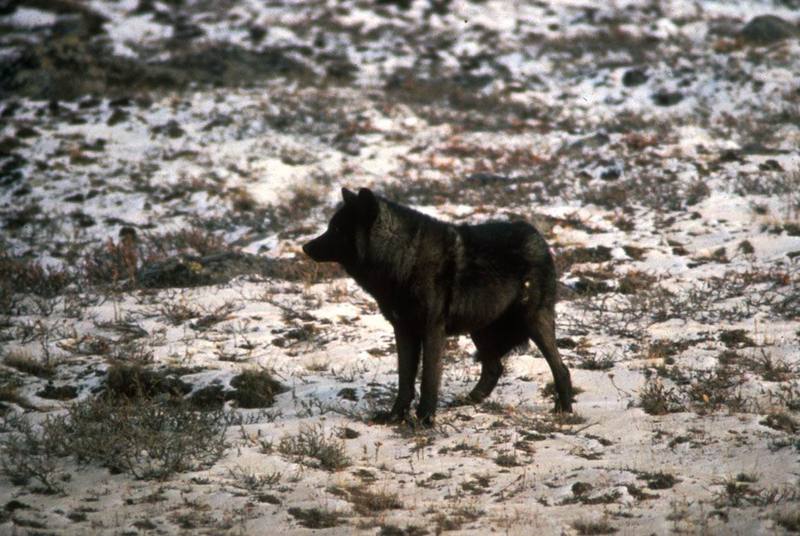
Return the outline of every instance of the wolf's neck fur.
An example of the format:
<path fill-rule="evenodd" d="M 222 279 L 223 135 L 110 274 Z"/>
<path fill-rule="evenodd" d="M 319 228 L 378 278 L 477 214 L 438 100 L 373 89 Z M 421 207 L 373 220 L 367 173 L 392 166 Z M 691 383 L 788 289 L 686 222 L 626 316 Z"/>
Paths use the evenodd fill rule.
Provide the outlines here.
<path fill-rule="evenodd" d="M 432 278 L 434 273 L 426 273 L 425 266 L 429 263 L 419 254 L 426 249 L 420 246 L 425 228 L 425 240 L 442 241 L 442 246 L 446 247 L 457 233 L 454 226 L 379 197 L 378 215 L 369 229 L 359 229 L 356 240 L 359 263 L 358 268 L 346 270 L 358 284 L 377 299 L 392 299 L 397 289 L 408 288 L 408 284 L 416 285 L 414 280 Z M 376 273 L 381 273 L 380 279 L 372 276 Z"/>

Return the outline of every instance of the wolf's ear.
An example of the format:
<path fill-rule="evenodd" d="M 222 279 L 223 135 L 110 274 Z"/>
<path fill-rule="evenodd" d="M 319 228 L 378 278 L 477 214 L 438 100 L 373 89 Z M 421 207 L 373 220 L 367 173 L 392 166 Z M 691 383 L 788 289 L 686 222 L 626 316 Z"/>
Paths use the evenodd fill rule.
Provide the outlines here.
<path fill-rule="evenodd" d="M 357 199 L 357 195 L 353 192 L 348 189 L 343 187 L 341 191 L 343 200 L 347 204 L 349 204 L 353 202 Z"/>
<path fill-rule="evenodd" d="M 378 211 L 378 200 L 370 189 L 366 188 L 360 188 L 358 195 L 359 212 L 369 221 L 373 220 L 377 217 Z"/>

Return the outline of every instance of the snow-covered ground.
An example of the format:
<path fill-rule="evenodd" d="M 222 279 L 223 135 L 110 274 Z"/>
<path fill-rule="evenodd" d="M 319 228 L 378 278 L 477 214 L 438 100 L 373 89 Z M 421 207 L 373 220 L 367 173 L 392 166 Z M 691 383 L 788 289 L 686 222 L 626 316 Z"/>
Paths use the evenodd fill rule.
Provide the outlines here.
<path fill-rule="evenodd" d="M 799 529 L 800 492 L 800 46 L 797 2 L 553 2 L 457 1 L 160 2 L 91 0 L 9 8 L 0 15 L 0 117 L 0 405 L 0 454 L 7 460 L 18 414 L 38 424 L 98 397 L 110 367 L 136 361 L 188 384 L 187 400 L 216 386 L 227 393 L 243 370 L 267 370 L 287 388 L 268 409 L 243 409 L 228 400 L 227 450 L 214 464 L 159 480 L 141 479 L 67 456 L 55 459 L 56 494 L 0 475 L 0 532 L 76 534 L 196 533 L 463 534 L 662 534 L 669 533 L 770 534 Z M 479 407 L 460 404 L 480 375 L 467 336 L 449 343 L 437 424 L 432 431 L 374 425 L 369 416 L 391 404 L 396 382 L 395 338 L 371 299 L 340 272 L 315 268 L 299 248 L 326 225 L 343 187 L 366 187 L 439 218 L 470 224 L 494 218 L 526 218 L 545 233 L 559 261 L 562 298 L 557 307 L 559 345 L 579 391 L 574 419 L 553 415 L 546 389 L 551 372 L 533 347 L 509 355 L 504 376 L 491 398 Z M 289 453 L 291 442 L 305 433 L 341 449 L 350 462 L 329 470 Z M 754 17 L 770 14 L 795 27 L 794 35 L 768 42 L 742 31 Z M 179 258 L 185 281 L 154 282 L 153 270 Z M 220 249 L 242 265 L 209 275 Z"/>

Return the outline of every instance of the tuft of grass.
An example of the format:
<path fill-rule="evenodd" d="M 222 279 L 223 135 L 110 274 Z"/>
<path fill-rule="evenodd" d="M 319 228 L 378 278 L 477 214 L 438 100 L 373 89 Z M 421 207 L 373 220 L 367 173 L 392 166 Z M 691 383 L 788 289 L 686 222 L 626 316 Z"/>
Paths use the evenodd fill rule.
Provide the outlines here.
<path fill-rule="evenodd" d="M 796 420 L 787 412 L 775 412 L 766 416 L 759 424 L 790 434 L 795 434 L 800 432 L 800 423 Z"/>
<path fill-rule="evenodd" d="M 581 535 L 591 535 L 612 534 L 617 532 L 617 529 L 604 520 L 593 521 L 578 520 L 572 523 L 572 527 Z"/>
<path fill-rule="evenodd" d="M 281 438 L 277 447 L 278 451 L 283 454 L 297 459 L 299 463 L 330 471 L 337 471 L 350 465 L 351 461 L 346 452 L 344 442 L 336 437 L 334 432 L 326 437 L 322 426 L 305 426 L 295 435 L 287 435 Z"/>
<path fill-rule="evenodd" d="M 689 384 L 681 387 L 692 404 L 692 408 L 699 413 L 723 409 L 733 412 L 745 410 L 748 402 L 741 393 L 740 387 L 745 381 L 743 374 L 729 367 L 717 367 L 711 370 L 697 370 L 691 375 Z"/>
<path fill-rule="evenodd" d="M 159 310 L 160 314 L 168 320 L 172 325 L 179 325 L 188 320 L 200 317 L 203 313 L 199 308 L 187 303 L 183 299 L 177 303 L 169 302 L 160 305 Z"/>
<path fill-rule="evenodd" d="M 330 510 L 317 508 L 310 508 L 306 509 L 297 507 L 292 507 L 287 510 L 290 515 L 296 519 L 301 526 L 313 529 L 329 528 L 334 527 L 340 524 L 342 515 L 338 512 Z"/>
<path fill-rule="evenodd" d="M 299 185 L 293 188 L 290 193 L 292 197 L 286 202 L 281 204 L 277 209 L 279 218 L 284 221 L 297 222 L 304 220 L 313 210 L 323 204 L 322 192 L 312 187 Z"/>
<path fill-rule="evenodd" d="M 380 531 L 378 532 L 378 536 L 422 536 L 430 534 L 426 529 L 413 525 L 409 525 L 403 528 L 394 525 L 384 524 L 380 526 Z"/>
<path fill-rule="evenodd" d="M 656 283 L 658 279 L 654 276 L 642 271 L 633 270 L 626 273 L 618 282 L 618 292 L 623 294 L 634 295 L 645 290 L 648 287 Z M 632 250 L 628 251 L 631 248 L 626 246 L 626 252 L 633 257 L 636 253 Z"/>
<path fill-rule="evenodd" d="M 800 381 L 792 381 L 780 385 L 777 391 L 769 395 L 776 403 L 790 411 L 795 412 L 800 412 Z"/>
<path fill-rule="evenodd" d="M 494 460 L 497 465 L 501 467 L 514 467 L 522 465 L 515 453 L 503 452 L 497 455 Z"/>
<path fill-rule="evenodd" d="M 609 354 L 598 355 L 594 354 L 578 354 L 578 361 L 576 367 L 587 370 L 607 370 L 613 368 L 615 363 L 613 355 Z"/>
<path fill-rule="evenodd" d="M 719 340 L 728 348 L 739 348 L 756 346 L 756 344 L 747 334 L 746 330 L 742 329 L 734 329 L 732 330 L 723 330 L 719 335 Z"/>
<path fill-rule="evenodd" d="M 487 475 L 473 474 L 471 480 L 465 481 L 460 484 L 462 490 L 472 495 L 480 495 L 488 493 L 490 491 L 491 483 L 493 476 Z"/>
<path fill-rule="evenodd" d="M 51 362 L 42 362 L 34 357 L 30 353 L 20 350 L 13 350 L 8 352 L 3 361 L 4 364 L 21 372 L 45 379 L 49 379 L 53 377 L 55 373 L 55 365 Z"/>
<path fill-rule="evenodd" d="M 282 384 L 273 378 L 269 371 L 263 369 L 261 370 L 247 370 L 236 376 L 231 381 L 231 385 L 235 390 L 227 394 L 226 398 L 230 400 L 235 400 L 239 408 L 263 408 L 272 406 L 275 401 L 275 396 L 288 390 Z"/>
<path fill-rule="evenodd" d="M 191 391 L 191 386 L 174 376 L 170 375 L 168 371 L 157 371 L 146 368 L 138 364 L 114 363 L 108 369 L 105 384 L 105 395 L 110 398 L 122 398 L 132 400 L 142 398 L 150 398 L 160 395 L 167 395 L 175 397 L 184 395 Z"/>
<path fill-rule="evenodd" d="M 743 365 L 757 374 L 761 376 L 763 380 L 770 382 L 783 382 L 788 381 L 796 377 L 797 371 L 797 367 L 774 357 L 772 354 L 761 348 L 757 353 L 743 359 Z"/>
<path fill-rule="evenodd" d="M 435 527 L 435 533 L 440 534 L 445 531 L 451 531 L 460 530 L 464 524 L 475 521 L 483 516 L 485 512 L 473 506 L 461 506 L 449 512 L 439 512 L 434 517 Z"/>
<path fill-rule="evenodd" d="M 639 477 L 647 481 L 647 487 L 650 489 L 671 489 L 676 483 L 680 482 L 674 475 L 660 471 L 658 472 L 644 472 L 639 475 Z"/>
<path fill-rule="evenodd" d="M 665 387 L 663 383 L 657 380 L 648 380 L 640 393 L 640 405 L 645 412 L 651 415 L 664 415 L 670 413 L 683 412 L 687 409 L 681 398 L 674 389 Z"/>
<path fill-rule="evenodd" d="M 13 403 L 21 406 L 22 407 L 29 407 L 30 404 L 19 394 L 19 385 L 13 381 L 6 381 L 0 384 L 0 415 L 9 410 L 5 403 Z"/>
<path fill-rule="evenodd" d="M 263 474 L 259 475 L 237 466 L 229 470 L 229 476 L 233 479 L 235 487 L 253 493 L 262 491 L 264 487 L 271 488 L 280 482 L 282 475 L 280 472 L 274 472 L 267 474 Z"/>
<path fill-rule="evenodd" d="M 362 516 L 373 516 L 384 511 L 391 509 L 402 509 L 403 505 L 398 498 L 398 494 L 385 491 L 374 491 L 363 485 L 355 485 L 344 488 L 344 496 L 352 505 L 353 510 L 358 514 Z"/>
<path fill-rule="evenodd" d="M 787 511 L 776 514 L 774 518 L 775 523 L 787 531 L 795 533 L 800 533 L 800 511 Z"/>

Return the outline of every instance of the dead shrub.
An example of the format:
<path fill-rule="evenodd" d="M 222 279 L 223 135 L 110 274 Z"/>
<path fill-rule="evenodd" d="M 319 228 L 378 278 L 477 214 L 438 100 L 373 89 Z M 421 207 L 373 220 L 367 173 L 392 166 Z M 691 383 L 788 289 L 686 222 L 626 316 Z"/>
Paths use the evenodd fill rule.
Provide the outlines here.
<path fill-rule="evenodd" d="M 32 294 L 40 298 L 49 299 L 57 297 L 74 281 L 74 277 L 67 270 L 60 268 L 48 268 L 37 262 L 11 256 L 6 253 L 0 253 L 0 308 L 0 313 L 10 314 L 15 301 L 12 296 L 16 293 L 21 294 Z"/>
<path fill-rule="evenodd" d="M 63 491 L 63 483 L 70 478 L 63 470 L 59 458 L 69 455 L 67 436 L 68 436 L 66 422 L 63 417 L 48 417 L 40 426 L 34 426 L 28 419 L 18 415 L 15 415 L 5 421 L 3 428 L 8 432 L 0 441 L 0 467 L 14 485 L 27 485 L 32 479 L 41 486 L 40 490 L 46 493 L 58 493 Z"/>
<path fill-rule="evenodd" d="M 130 239 L 123 239 L 117 242 L 109 238 L 104 246 L 97 248 L 83 257 L 82 275 L 89 284 L 95 286 L 124 284 L 129 285 L 135 282 L 138 265 L 140 258 L 140 253 L 134 241 Z"/>
<path fill-rule="evenodd" d="M 69 453 L 84 462 L 97 462 L 113 471 L 126 472 L 143 479 L 164 479 L 177 472 L 193 470 L 210 465 L 219 458 L 227 447 L 225 436 L 228 421 L 221 410 L 204 412 L 196 411 L 188 402 L 176 397 L 158 397 L 154 398 L 121 399 L 103 398 L 89 400 L 75 405 L 70 409 L 67 421 Z"/>

